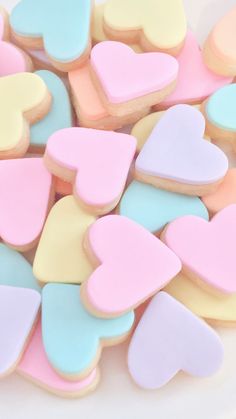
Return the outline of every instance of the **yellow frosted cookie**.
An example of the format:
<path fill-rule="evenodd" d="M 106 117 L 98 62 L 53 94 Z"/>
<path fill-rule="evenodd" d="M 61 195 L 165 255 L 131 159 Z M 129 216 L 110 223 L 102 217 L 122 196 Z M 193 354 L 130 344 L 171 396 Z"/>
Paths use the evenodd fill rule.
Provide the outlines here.
<path fill-rule="evenodd" d="M 139 43 L 143 50 L 148 51 L 161 51 L 169 53 L 173 55 L 177 55 L 181 49 L 185 39 L 187 26 L 184 8 L 182 0 L 109 0 L 105 3 L 104 14 L 104 29 L 107 35 L 112 39 L 119 40 L 128 43 Z"/>
<path fill-rule="evenodd" d="M 236 294 L 224 295 L 209 293 L 201 287 L 180 273 L 167 286 L 164 290 L 178 300 L 196 314 L 213 323 L 217 323 L 230 326 L 234 323 L 236 323 Z"/>
<path fill-rule="evenodd" d="M 89 262 L 83 248 L 83 244 L 84 236 L 88 227 L 97 219 L 92 215 L 87 213 L 79 206 L 74 197 L 70 195 L 59 200 L 52 209 L 45 224 L 35 257 L 33 267 L 34 274 L 39 281 L 44 283 L 49 282 L 80 283 L 87 279 L 92 272 L 92 267 Z"/>

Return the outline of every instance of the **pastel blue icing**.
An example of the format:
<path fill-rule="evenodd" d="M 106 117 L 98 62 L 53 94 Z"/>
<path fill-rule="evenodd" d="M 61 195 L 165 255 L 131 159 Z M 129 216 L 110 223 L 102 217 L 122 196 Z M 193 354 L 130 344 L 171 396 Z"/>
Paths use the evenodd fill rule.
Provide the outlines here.
<path fill-rule="evenodd" d="M 0 285 L 10 286 L 22 288 L 30 288 L 35 290 L 41 293 L 41 289 L 36 279 L 33 274 L 31 265 L 27 261 L 23 256 L 16 251 L 7 247 L 5 244 L 0 243 Z"/>
<path fill-rule="evenodd" d="M 205 110 L 206 111 L 207 119 L 212 123 L 220 128 L 225 129 L 229 131 L 235 131 L 236 129 L 236 83 L 222 87 L 218 90 L 208 99 Z"/>
<path fill-rule="evenodd" d="M 90 22 L 92 7 L 92 0 L 21 0 L 15 7 L 12 12 L 10 18 L 10 24 L 16 34 L 30 38 L 44 38 L 44 48 L 53 59 L 60 62 L 70 62 L 75 60 L 81 56 L 85 51 L 88 45 L 90 37 Z"/>
<path fill-rule="evenodd" d="M 93 316 L 86 311 L 80 299 L 80 286 L 64 284 L 48 284 L 43 288 L 42 297 L 42 331 L 44 347 L 49 360 L 55 369 L 66 375 L 78 375 L 88 368 L 96 357 L 99 350 L 100 339 L 117 338 L 129 332 L 134 322 L 134 311 L 129 312 L 119 317 L 110 319 L 104 319 Z"/>
<path fill-rule="evenodd" d="M 35 71 L 35 74 L 39 75 L 44 81 L 48 88 L 52 96 L 52 103 L 50 111 L 44 118 L 35 124 L 31 126 L 30 133 L 30 143 L 33 145 L 40 146 L 44 147 L 46 144 L 49 137 L 58 130 L 72 127 L 73 124 L 72 119 L 72 112 L 71 108 L 69 95 L 65 86 L 61 79 L 57 75 L 52 72 L 45 70 Z"/>
<path fill-rule="evenodd" d="M 152 233 L 156 232 L 164 227 L 168 223 L 179 217 L 187 215 L 195 215 L 203 218 L 207 220 L 209 219 L 208 211 L 202 201 L 197 197 L 170 192 L 156 188 L 150 185 L 136 181 L 133 181 L 128 187 L 123 196 L 120 203 L 120 214 L 129 218 L 135 221 L 143 226 Z"/>

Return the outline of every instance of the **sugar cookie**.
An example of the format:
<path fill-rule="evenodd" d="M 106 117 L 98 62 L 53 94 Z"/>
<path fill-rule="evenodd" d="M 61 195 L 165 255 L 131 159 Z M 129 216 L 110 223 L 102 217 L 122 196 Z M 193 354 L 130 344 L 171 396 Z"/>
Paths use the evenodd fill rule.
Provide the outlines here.
<path fill-rule="evenodd" d="M 104 28 L 106 33 L 114 39 L 129 43 L 138 42 L 145 51 L 163 51 L 176 56 L 181 49 L 186 35 L 186 20 L 184 8 L 182 0 L 108 0 L 105 5 L 104 14 Z"/>
<path fill-rule="evenodd" d="M 84 128 L 68 128 L 57 132 L 51 136 L 47 144 L 46 151 L 44 158 L 45 163 L 50 172 L 64 180 L 74 184 L 74 194 L 88 211 L 98 214 L 102 214 L 110 212 L 117 204 L 124 189 L 128 174 L 136 149 L 136 141 L 134 137 L 126 134 L 95 130 Z"/>
<path fill-rule="evenodd" d="M 219 212 L 208 222 L 202 218 L 194 216 L 186 216 L 177 219 L 167 226 L 162 235 L 162 239 L 167 245 L 171 249 L 178 255 L 182 262 L 182 272 L 191 279 L 196 281 L 201 285 L 213 292 L 228 294 L 236 293 L 236 271 L 234 250 L 234 246 L 236 234 L 236 205 L 234 204 L 225 208 Z"/>
<path fill-rule="evenodd" d="M 207 220 L 209 219 L 208 213 L 206 207 L 198 197 L 184 195 L 166 191 L 154 187 L 154 186 L 136 181 L 132 181 L 122 196 L 119 206 L 119 214 L 127 217 L 142 225 L 152 233 L 159 234 L 166 224 L 181 216 L 188 215 L 196 215 Z"/>
<path fill-rule="evenodd" d="M 48 139 L 53 133 L 61 129 L 71 127 L 73 124 L 72 112 L 69 95 L 65 86 L 62 80 L 55 74 L 46 70 L 42 70 L 35 73 L 44 81 L 52 97 L 52 104 L 51 108 L 49 112 L 42 120 L 31 126 L 30 135 L 30 152 L 42 152 L 44 149 Z"/>
<path fill-rule="evenodd" d="M 236 76 L 236 7 L 234 7 L 224 16 L 218 21 L 211 31 L 205 43 L 203 51 L 204 55 L 204 60 L 208 67 L 216 73 L 226 76 Z"/>
<path fill-rule="evenodd" d="M 175 192 L 201 196 L 215 191 L 223 179 L 228 169 L 228 160 L 225 154 L 216 146 L 207 141 L 203 141 L 203 137 L 205 129 L 205 121 L 203 115 L 199 111 L 188 105 L 176 105 L 166 111 L 164 115 L 155 127 L 136 160 L 135 167 L 135 177 L 139 180 L 167 190 Z"/>
<path fill-rule="evenodd" d="M 82 284 L 81 289 L 81 296 L 86 307 L 95 315 L 103 317 L 114 317 L 135 308 L 165 286 L 181 269 L 181 263 L 177 256 L 165 246 L 161 241 L 140 225 L 125 217 L 117 215 L 111 215 L 98 219 L 88 230 L 85 247 L 94 264 L 97 268 L 91 275 L 89 279 Z"/>
<path fill-rule="evenodd" d="M 41 158 L 25 158 L 27 159 L 0 160 L 0 235 L 2 240 L 14 248 L 21 251 L 26 251 L 34 247 L 39 239 L 48 211 L 53 202 L 54 196 L 52 177 L 45 168 Z"/>
<path fill-rule="evenodd" d="M 35 68 L 35 69 L 40 70 L 46 70 L 51 71 L 55 73 L 59 76 L 64 77 L 65 73 L 55 68 L 46 54 L 44 50 L 32 49 L 26 49 L 27 54 L 29 55 L 32 61 Z"/>
<path fill-rule="evenodd" d="M 236 204 L 236 168 L 231 168 L 227 173 L 223 181 L 215 192 L 215 193 L 202 197 L 202 201 L 206 206 L 211 214 L 213 215 L 229 205 Z"/>
<path fill-rule="evenodd" d="M 48 113 L 51 105 L 51 97 L 43 80 L 38 75 L 30 73 L 20 73 L 0 78 L 0 89 L 1 105 L 0 109 L 1 113 L 0 134 L 0 158 L 14 158 L 22 156 L 26 153 L 29 145 L 29 140 L 28 125 L 38 121 Z"/>
<path fill-rule="evenodd" d="M 63 196 L 72 195 L 73 193 L 73 187 L 71 183 L 64 181 L 59 178 L 55 177 L 55 190 L 57 194 Z"/>
<path fill-rule="evenodd" d="M 118 116 L 124 116 L 128 114 L 133 113 L 154 105 L 160 102 L 172 92 L 176 84 L 178 69 L 178 63 L 175 58 L 167 54 L 155 52 L 149 53 L 137 54 L 128 46 L 119 42 L 109 41 L 105 41 L 94 46 L 91 52 L 91 72 L 95 86 L 98 90 L 99 95 L 105 107 L 111 115 Z"/>
<path fill-rule="evenodd" d="M 92 267 L 86 256 L 83 246 L 84 237 L 87 229 L 96 219 L 94 216 L 87 213 L 80 207 L 73 196 L 68 196 L 58 201 L 51 210 L 48 217 L 42 233 L 41 238 L 35 256 L 33 267 L 34 274 L 39 281 L 43 283 L 47 282 L 80 283 L 87 279 L 92 272 Z"/>
<path fill-rule="evenodd" d="M 38 312 L 40 307 L 41 297 L 37 291 L 30 289 L 0 285 L 0 331 L 1 335 L 0 358 L 0 376 L 2 377 L 11 373 L 19 362 L 22 355 L 33 326 L 36 320 Z"/>
<path fill-rule="evenodd" d="M 80 300 L 80 287 L 76 285 L 58 284 L 48 284 L 43 288 L 42 299 L 42 329 L 43 341 L 46 354 L 49 361 L 52 366 L 59 374 L 67 379 L 74 380 L 81 379 L 90 373 L 98 363 L 103 346 L 111 346 L 120 343 L 126 339 L 134 323 L 134 312 L 131 311 L 115 319 L 100 319 L 89 314 L 84 308 Z"/>
<path fill-rule="evenodd" d="M 148 306 L 137 327 L 131 340 L 128 353 L 128 363 L 129 371 L 134 381 L 141 387 L 147 389 L 158 389 L 166 384 L 181 370 L 188 374 L 198 377 L 207 377 L 212 375 L 218 371 L 222 364 L 223 360 L 223 346 L 216 332 L 183 305 L 165 292 L 159 292 L 152 300 Z"/>
<path fill-rule="evenodd" d="M 72 99 L 77 116 L 79 121 L 79 125 L 83 127 L 108 130 L 115 130 L 121 128 L 126 125 L 133 124 L 148 113 L 151 109 L 149 107 L 133 113 L 122 116 L 112 116 L 105 107 L 93 82 L 91 77 L 90 64 L 88 63 L 82 67 L 70 72 L 68 74 L 72 95 Z"/>
<path fill-rule="evenodd" d="M 76 67 L 85 61 L 88 57 L 90 50 L 90 24 L 92 9 L 92 0 L 86 0 L 50 0 L 42 0 L 38 3 L 33 0 L 21 0 L 14 8 L 10 17 L 10 22 L 14 39 L 21 45 L 26 48 L 37 49 L 44 49 L 55 67 L 62 71 L 66 72 Z"/>
<path fill-rule="evenodd" d="M 94 369 L 89 376 L 82 380 L 78 381 L 67 381 L 60 377 L 51 366 L 46 356 L 42 340 L 41 321 L 39 320 L 26 350 L 17 368 L 16 372 L 46 390 L 61 397 L 74 398 L 80 397 L 86 395 L 95 389 L 98 384 L 100 375 L 98 369 Z"/>
<path fill-rule="evenodd" d="M 4 41 L 9 41 L 10 39 L 10 33 L 9 18 L 8 13 L 1 5 L 0 8 L 0 18 L 4 21 L 2 22 L 3 26 L 2 39 Z"/>

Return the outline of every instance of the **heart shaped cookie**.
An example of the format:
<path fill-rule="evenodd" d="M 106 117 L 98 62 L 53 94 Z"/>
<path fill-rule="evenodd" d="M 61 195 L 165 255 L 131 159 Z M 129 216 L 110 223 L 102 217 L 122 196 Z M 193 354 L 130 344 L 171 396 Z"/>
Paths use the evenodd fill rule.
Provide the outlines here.
<path fill-rule="evenodd" d="M 0 95 L 1 99 L 0 110 L 1 114 L 0 129 L 0 158 L 13 158 L 23 156 L 26 152 L 29 145 L 29 141 L 28 124 L 41 119 L 49 110 L 51 103 L 50 95 L 44 82 L 38 75 L 30 73 L 19 73 L 17 74 L 0 78 Z"/>
<path fill-rule="evenodd" d="M 125 217 L 117 215 L 111 215 L 99 219 L 89 228 L 85 245 L 86 249 L 92 260 L 97 268 L 91 275 L 89 279 L 82 284 L 81 289 L 81 296 L 86 307 L 94 314 L 103 317 L 114 317 L 135 308 L 166 285 L 181 269 L 181 263 L 174 253 L 164 245 L 161 241 L 140 225 Z"/>
<path fill-rule="evenodd" d="M 14 248 L 23 251 L 33 248 L 39 239 L 48 211 L 53 202 L 54 194 L 52 181 L 52 177 L 45 168 L 41 158 L 29 158 L 25 159 L 4 160 L 0 161 L 0 235 L 2 240 Z"/>
<path fill-rule="evenodd" d="M 219 88 L 227 84 L 232 82 L 233 78 L 231 77 L 224 77 L 216 74 L 207 68 L 203 60 L 203 56 L 193 32 L 189 30 L 187 34 L 183 48 L 177 58 L 179 65 L 179 70 L 177 84 L 175 90 L 162 102 L 155 107 L 157 110 L 169 108 L 169 107 L 179 103 L 200 103 Z"/>
<path fill-rule="evenodd" d="M 78 381 L 67 381 L 60 377 L 51 366 L 47 358 L 42 341 L 41 321 L 39 320 L 26 350 L 20 362 L 17 367 L 17 373 L 28 379 L 37 385 L 50 392 L 59 396 L 73 398 L 80 397 L 91 392 L 96 388 L 99 381 L 99 369 L 94 369 L 85 379 Z"/>
<path fill-rule="evenodd" d="M 164 291 L 166 292 L 186 306 L 190 310 L 197 315 L 204 318 L 209 322 L 214 325 L 235 327 L 236 323 L 236 294 L 228 295 L 217 295 L 208 292 L 185 276 L 179 273 L 165 288 Z"/>
<path fill-rule="evenodd" d="M 15 7 L 12 12 L 10 18 L 10 23 L 15 40 L 20 44 L 27 48 L 40 48 L 45 50 L 54 65 L 62 71 L 68 71 L 76 67 L 89 56 L 90 48 L 90 23 L 92 8 L 92 0 L 86 0 L 51 0 L 42 0 L 36 4 L 34 0 L 21 0 Z"/>
<path fill-rule="evenodd" d="M 191 375 L 198 377 L 207 377 L 217 372 L 221 365 L 223 360 L 223 346 L 217 334 L 204 321 L 200 319 L 180 303 L 165 292 L 159 292 L 152 300 L 141 319 L 135 331 L 130 343 L 128 354 L 128 365 L 131 376 L 138 385 L 146 389 L 158 389 L 167 383 L 181 370 Z"/>
<path fill-rule="evenodd" d="M 30 135 L 30 152 L 40 152 L 44 151 L 45 146 L 49 137 L 55 132 L 61 129 L 71 127 L 73 124 L 72 112 L 69 95 L 65 86 L 62 80 L 55 74 L 49 71 L 45 70 L 42 70 L 35 72 L 45 83 L 52 97 L 52 105 L 50 110 L 48 114 L 41 120 L 31 126 Z"/>
<path fill-rule="evenodd" d="M 87 213 L 79 206 L 73 196 L 68 196 L 58 201 L 51 210 L 48 217 L 42 233 L 41 238 L 35 256 L 33 267 L 34 274 L 39 281 L 44 283 L 47 282 L 80 283 L 87 279 L 92 272 L 92 267 L 83 248 L 84 237 L 87 229 L 96 219 L 94 216 Z"/>
<path fill-rule="evenodd" d="M 160 102 L 174 90 L 178 73 L 178 63 L 175 58 L 167 54 L 155 52 L 149 53 L 137 54 L 128 46 L 119 42 L 109 41 L 105 41 L 94 46 L 91 52 L 91 73 L 94 82 L 104 106 L 112 116 L 124 116 L 152 106 Z"/>
<path fill-rule="evenodd" d="M 206 208 L 199 198 L 171 192 L 159 189 L 147 184 L 133 181 L 128 187 L 122 197 L 119 206 L 119 214 L 127 217 L 142 225 L 151 232 L 158 234 L 163 229 L 165 225 L 177 218 L 186 215 L 196 215 L 205 219 L 208 220 L 209 216 Z"/>
<path fill-rule="evenodd" d="M 149 0 L 145 1 L 141 0 L 108 0 L 105 5 L 104 14 L 104 28 L 106 32 L 111 39 L 115 39 L 129 43 L 134 42 L 138 42 L 144 50 L 151 51 L 164 51 L 174 55 L 178 54 L 183 44 L 186 34 L 186 20 L 184 8 L 182 0 Z"/>
<path fill-rule="evenodd" d="M 202 201 L 206 206 L 211 214 L 213 215 L 220 211 L 227 206 L 232 204 L 236 204 L 236 168 L 231 168 L 227 173 L 223 181 L 218 188 L 215 193 L 202 197 Z"/>
<path fill-rule="evenodd" d="M 1 336 L 0 359 L 0 376 L 4 376 L 11 373 L 19 362 L 36 319 L 40 306 L 41 298 L 39 293 L 32 289 L 21 288 L 1 285 L 0 288 L 0 330 Z"/>
<path fill-rule="evenodd" d="M 85 377 L 92 371 L 99 361 L 102 347 L 117 344 L 125 340 L 129 333 L 134 323 L 134 312 L 131 311 L 115 319 L 103 319 L 92 316 L 85 310 L 80 300 L 80 287 L 75 285 L 59 284 L 48 284 L 43 288 L 42 299 L 42 333 L 44 346 L 48 360 L 54 369 L 61 375 L 69 380 L 76 380 Z"/>
<path fill-rule="evenodd" d="M 135 163 L 136 175 L 137 179 L 144 182 L 152 184 L 157 187 L 176 192 L 201 196 L 215 191 L 224 177 L 228 169 L 228 160 L 226 156 L 218 147 L 203 139 L 205 127 L 205 121 L 203 115 L 196 109 L 188 105 L 177 105 L 168 109 L 157 125 L 156 125 L 141 151 Z"/>
<path fill-rule="evenodd" d="M 46 165 L 50 172 L 62 179 L 70 182 L 74 184 L 74 194 L 83 204 L 89 210 L 98 214 L 103 214 L 111 211 L 117 204 L 124 189 L 128 174 L 136 149 L 136 142 L 135 138 L 129 135 L 125 134 L 81 128 L 71 128 L 58 131 L 49 138 L 44 159 Z"/>
<path fill-rule="evenodd" d="M 177 219 L 167 226 L 163 233 L 162 238 L 169 248 L 173 250 L 178 255 L 182 262 L 183 268 L 183 273 L 191 279 L 196 280 L 202 285 L 209 288 L 213 292 L 218 290 L 219 293 L 228 294 L 236 293 L 236 270 L 234 253 L 236 232 L 236 204 L 227 207 L 218 213 L 208 222 L 202 218 L 194 216 L 186 216 Z"/>
<path fill-rule="evenodd" d="M 208 67 L 216 73 L 226 76 L 236 76 L 236 7 L 234 7 L 224 16 L 218 21 L 209 34 L 204 46 L 204 59 Z"/>

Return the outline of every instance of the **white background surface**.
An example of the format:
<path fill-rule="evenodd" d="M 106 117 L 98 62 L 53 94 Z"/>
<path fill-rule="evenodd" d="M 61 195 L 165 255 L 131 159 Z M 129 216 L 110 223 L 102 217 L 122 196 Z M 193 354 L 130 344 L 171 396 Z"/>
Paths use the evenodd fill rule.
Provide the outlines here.
<path fill-rule="evenodd" d="M 236 329 L 223 329 L 218 331 L 222 338 L 225 350 L 225 361 L 222 369 L 214 378 L 204 379 L 196 379 L 185 375 L 181 373 L 166 386 L 159 391 L 147 392 L 136 387 L 132 382 L 127 372 L 126 363 L 127 344 L 104 350 L 101 365 L 101 382 L 97 390 L 89 396 L 82 399 L 72 400 L 61 399 L 42 390 L 15 374 L 5 379 L 0 382 L 0 419 L 100 419 L 216 419 L 236 419 Z M 236 0 L 185 0 L 186 9 L 189 25 L 195 32 L 199 41 L 203 41 L 212 25 L 217 21 L 220 16 L 236 4 Z M 18 0 L 1 0 L 1 4 L 9 10 Z"/>

